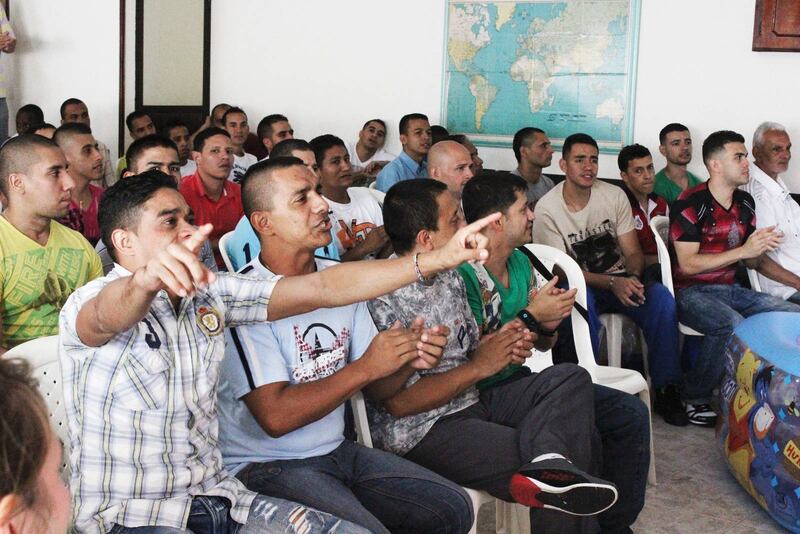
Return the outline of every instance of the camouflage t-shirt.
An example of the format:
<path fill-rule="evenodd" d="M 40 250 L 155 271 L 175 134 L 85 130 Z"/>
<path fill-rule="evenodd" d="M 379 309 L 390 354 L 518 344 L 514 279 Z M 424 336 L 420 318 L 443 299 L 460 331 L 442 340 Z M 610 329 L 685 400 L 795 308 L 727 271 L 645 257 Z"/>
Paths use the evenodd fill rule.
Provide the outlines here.
<path fill-rule="evenodd" d="M 454 270 L 437 275 L 429 285 L 414 283 L 372 301 L 367 304 L 378 331 L 388 329 L 398 319 L 405 328 L 409 326 L 416 316 L 425 317 L 426 327 L 441 324 L 450 328 L 450 334 L 442 357 L 438 366 L 429 370 L 419 371 L 411 376 L 405 385 L 407 389 L 425 375 L 446 372 L 467 362 L 472 351 L 477 348 L 480 334 L 467 300 L 465 287 L 461 278 Z M 401 455 L 405 454 L 420 442 L 437 420 L 446 415 L 462 410 L 478 401 L 478 390 L 472 386 L 442 406 L 426 412 L 398 418 L 391 415 L 379 405 L 368 401 L 368 413 L 372 438 L 376 447 Z"/>

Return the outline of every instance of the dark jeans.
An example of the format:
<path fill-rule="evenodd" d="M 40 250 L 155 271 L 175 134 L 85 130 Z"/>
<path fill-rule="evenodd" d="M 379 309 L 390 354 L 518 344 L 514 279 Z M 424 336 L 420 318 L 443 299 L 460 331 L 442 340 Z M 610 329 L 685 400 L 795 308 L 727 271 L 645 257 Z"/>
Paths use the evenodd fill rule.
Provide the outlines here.
<path fill-rule="evenodd" d="M 654 388 L 660 388 L 670 384 L 680 385 L 682 378 L 681 359 L 679 349 L 678 324 L 675 300 L 663 284 L 655 283 L 645 288 L 645 302 L 639 306 L 633 307 L 623 305 L 612 291 L 587 287 L 587 295 L 590 331 L 595 355 L 599 354 L 599 334 L 600 326 L 599 315 L 606 313 L 620 313 L 632 319 L 642 330 L 646 342 L 650 377 Z"/>
<path fill-rule="evenodd" d="M 210 496 L 196 496 L 192 501 L 186 530 L 169 527 L 154 526 L 150 527 L 124 527 L 116 524 L 109 533 L 114 534 L 245 534 L 268 533 L 281 534 L 289 532 L 333 532 L 341 534 L 368 534 L 368 531 L 356 525 L 295 503 L 270 497 L 259 496 L 253 501 L 246 525 L 242 525 L 232 520 L 229 514 L 230 506 L 225 498 Z"/>
<path fill-rule="evenodd" d="M 391 453 L 366 447 L 346 440 L 333 451 L 325 455 L 301 459 L 250 464 L 236 475 L 250 489 L 262 494 L 273 495 L 319 509 L 362 526 L 374 533 L 402 532 L 413 533 L 467 533 L 474 521 L 470 498 L 460 487 L 445 478 Z"/>
<path fill-rule="evenodd" d="M 599 518 L 603 530 L 624 532 L 635 520 L 642 508 L 649 465 L 649 420 L 646 407 L 635 397 L 601 386 L 592 385 L 588 372 L 576 365 L 565 363 L 546 368 L 543 372 L 508 381 L 483 391 L 479 402 L 461 411 L 439 419 L 420 443 L 407 453 L 406 457 L 464 486 L 486 491 L 496 497 L 513 503 L 509 490 L 510 477 L 522 466 L 541 454 L 559 452 L 581 469 L 599 475 L 616 484 L 620 493 L 619 502 Z M 531 510 L 532 532 L 567 533 L 586 531 L 595 523 L 593 519 L 580 518 L 550 510 Z"/>
<path fill-rule="evenodd" d="M 713 389 L 719 385 L 724 371 L 724 350 L 726 342 L 735 328 L 744 318 L 760 313 L 772 311 L 800 312 L 800 306 L 766 293 L 756 292 L 734 284 L 699 284 L 678 290 L 676 295 L 680 320 L 684 324 L 704 334 L 701 352 L 694 365 L 686 374 L 684 395 L 687 402 L 698 403 L 706 403 L 711 401 Z"/>

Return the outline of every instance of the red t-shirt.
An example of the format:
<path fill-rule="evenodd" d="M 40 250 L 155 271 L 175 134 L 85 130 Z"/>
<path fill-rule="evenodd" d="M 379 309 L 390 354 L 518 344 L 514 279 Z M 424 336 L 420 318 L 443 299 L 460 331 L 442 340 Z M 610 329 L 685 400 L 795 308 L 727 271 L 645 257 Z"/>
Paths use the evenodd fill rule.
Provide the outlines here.
<path fill-rule="evenodd" d="M 652 193 L 648 197 L 648 209 L 649 213 L 645 213 L 638 201 L 627 188 L 624 188 L 630 202 L 634 221 L 634 225 L 643 254 L 648 255 L 656 255 L 658 253 L 654 235 L 649 225 L 650 219 L 657 216 L 667 216 L 668 212 L 668 204 L 664 198 Z"/>
<path fill-rule="evenodd" d="M 241 198 L 241 189 L 239 185 L 225 179 L 223 193 L 217 201 L 212 200 L 207 194 L 198 172 L 194 174 L 186 177 L 179 184 L 179 189 L 193 213 L 195 224 L 199 226 L 208 223 L 213 224 L 213 229 L 208 239 L 213 241 L 218 240 L 224 234 L 235 229 L 238 222 L 244 214 Z M 224 267 L 224 263 L 219 252 L 215 250 L 215 259 L 218 267 Z"/>
<path fill-rule="evenodd" d="M 756 228 L 755 202 L 750 194 L 739 189 L 735 190 L 730 208 L 726 209 L 716 201 L 705 182 L 697 186 L 683 191 L 671 208 L 670 241 L 696 242 L 700 244 L 699 253 L 704 254 L 720 253 L 742 246 Z M 707 284 L 733 284 L 735 279 L 736 263 L 724 267 L 694 275 L 687 275 L 680 268 L 676 260 L 673 264 L 673 276 L 675 288 L 679 289 L 702 283 Z"/>
<path fill-rule="evenodd" d="M 92 198 L 85 210 L 81 210 L 79 203 L 73 200 L 70 201 L 68 213 L 65 217 L 58 219 L 58 222 L 68 227 L 81 233 L 93 246 L 97 244 L 101 237 L 98 219 L 99 206 L 99 202 L 104 192 L 103 188 L 90 184 L 88 186 Z"/>

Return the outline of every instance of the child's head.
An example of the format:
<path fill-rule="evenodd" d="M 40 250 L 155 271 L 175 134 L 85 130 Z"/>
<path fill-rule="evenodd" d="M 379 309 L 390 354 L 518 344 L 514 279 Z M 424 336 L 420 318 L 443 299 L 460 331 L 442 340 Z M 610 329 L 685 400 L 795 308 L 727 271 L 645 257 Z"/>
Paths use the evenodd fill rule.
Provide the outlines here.
<path fill-rule="evenodd" d="M 23 361 L 0 359 L 0 531 L 65 533 L 69 519 L 69 491 L 59 477 L 62 463 L 61 445 L 49 426 L 45 404 L 36 389 L 35 380 L 31 378 L 29 367 Z"/>

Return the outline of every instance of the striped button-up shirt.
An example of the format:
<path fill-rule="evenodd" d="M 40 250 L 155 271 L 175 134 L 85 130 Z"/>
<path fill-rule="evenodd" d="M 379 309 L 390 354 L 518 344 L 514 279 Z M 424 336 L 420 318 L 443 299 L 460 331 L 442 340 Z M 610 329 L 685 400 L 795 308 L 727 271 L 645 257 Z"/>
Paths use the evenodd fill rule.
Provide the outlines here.
<path fill-rule="evenodd" d="M 94 349 L 83 344 L 76 333 L 76 318 L 81 308 L 107 284 L 130 273 L 118 265 L 109 274 L 73 292 L 60 314 L 60 355 L 70 438 L 71 487 L 75 527 L 82 532 L 106 532 L 116 523 L 127 527 L 154 526 L 185 528 L 193 495 L 223 496 L 231 502 L 231 518 L 245 524 L 255 494 L 226 472 L 218 446 L 217 389 L 220 362 L 224 355 L 224 327 L 266 321 L 268 300 L 279 276 L 268 280 L 221 274 L 209 288 L 190 299 L 183 299 L 175 310 L 164 290 L 153 300 L 149 312 L 136 326 Z"/>

